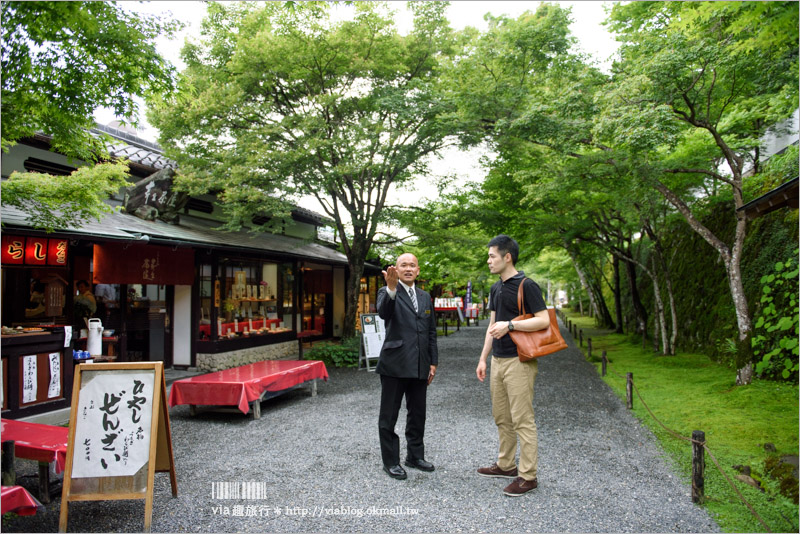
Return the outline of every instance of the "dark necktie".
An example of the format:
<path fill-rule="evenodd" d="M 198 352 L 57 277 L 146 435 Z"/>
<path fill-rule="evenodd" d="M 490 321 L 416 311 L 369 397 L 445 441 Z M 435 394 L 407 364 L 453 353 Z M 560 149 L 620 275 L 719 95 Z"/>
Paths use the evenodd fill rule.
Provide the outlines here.
<path fill-rule="evenodd" d="M 415 312 L 418 312 L 418 306 L 415 294 L 415 290 L 412 288 L 408 288 L 408 292 L 409 296 L 411 299 Z"/>

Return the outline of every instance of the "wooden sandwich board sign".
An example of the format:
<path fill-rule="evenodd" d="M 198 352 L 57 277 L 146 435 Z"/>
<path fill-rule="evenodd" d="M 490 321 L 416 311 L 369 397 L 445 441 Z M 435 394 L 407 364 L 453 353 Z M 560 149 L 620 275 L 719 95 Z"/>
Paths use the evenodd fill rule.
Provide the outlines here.
<path fill-rule="evenodd" d="M 75 368 L 66 463 L 63 480 L 59 527 L 59 532 L 66 532 L 68 517 L 68 504 L 72 501 L 145 499 L 144 520 L 144 532 L 150 532 L 155 471 L 169 472 L 173 496 L 177 498 L 177 484 L 167 404 L 163 362 L 134 362 L 130 363 L 112 363 L 80 364 Z"/>
<path fill-rule="evenodd" d="M 385 336 L 385 324 L 378 314 L 360 314 L 361 325 L 362 343 L 360 344 L 359 357 L 359 369 L 363 369 L 362 362 L 368 371 L 374 371 L 375 367 L 370 368 L 370 360 L 375 360 L 379 358 Z"/>

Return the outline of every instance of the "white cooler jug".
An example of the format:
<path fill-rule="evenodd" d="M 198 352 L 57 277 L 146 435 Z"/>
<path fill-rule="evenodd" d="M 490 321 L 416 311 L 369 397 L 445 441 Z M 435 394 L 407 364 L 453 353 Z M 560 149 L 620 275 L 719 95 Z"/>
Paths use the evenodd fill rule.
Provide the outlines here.
<path fill-rule="evenodd" d="M 88 320 L 88 330 L 87 349 L 91 357 L 93 357 L 102 355 L 102 333 L 104 329 L 101 320 L 97 318 L 92 318 Z"/>

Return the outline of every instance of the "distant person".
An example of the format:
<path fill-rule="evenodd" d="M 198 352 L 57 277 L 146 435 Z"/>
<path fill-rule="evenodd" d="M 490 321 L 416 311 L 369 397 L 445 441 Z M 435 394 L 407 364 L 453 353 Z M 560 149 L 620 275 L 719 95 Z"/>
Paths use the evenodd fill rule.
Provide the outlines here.
<path fill-rule="evenodd" d="M 31 280 L 29 302 L 26 307 L 25 314 L 25 318 L 36 318 L 44 315 L 46 310 L 45 303 L 45 284 L 38 280 Z"/>
<path fill-rule="evenodd" d="M 76 285 L 78 291 L 78 295 L 75 299 L 75 303 L 86 307 L 90 314 L 89 316 L 93 316 L 97 309 L 97 303 L 95 297 L 91 291 L 91 287 L 86 280 L 79 280 Z"/>
<path fill-rule="evenodd" d="M 103 303 L 107 307 L 116 307 L 117 301 L 118 300 L 115 286 L 110 284 L 97 284 L 94 293 L 97 302 Z"/>
<path fill-rule="evenodd" d="M 504 490 L 505 495 L 515 497 L 522 495 L 537 487 L 538 441 L 533 406 L 535 378 L 538 372 L 538 363 L 536 359 L 526 362 L 519 361 L 516 345 L 508 334 L 511 330 L 526 331 L 537 331 L 549 327 L 549 316 L 539 286 L 514 267 L 520 251 L 516 241 L 505 235 L 498 235 L 488 243 L 488 265 L 491 274 L 499 275 L 500 279 L 491 287 L 489 300 L 490 320 L 476 373 L 482 383 L 486 377 L 487 357 L 492 353 L 490 385 L 493 414 L 499 437 L 499 450 L 497 462 L 491 466 L 477 469 L 480 476 L 514 479 Z M 534 313 L 532 318 L 514 322 L 514 318 L 521 314 L 518 308 L 518 287 L 524 280 L 523 293 L 523 304 L 527 313 Z M 519 467 L 515 464 L 518 439 L 520 452 Z"/>
<path fill-rule="evenodd" d="M 383 272 L 386 284 L 377 294 L 377 308 L 379 316 L 385 321 L 386 334 L 376 369 L 381 378 L 381 398 L 379 416 L 379 436 L 384 470 L 390 477 L 401 480 L 407 478 L 407 473 L 400 464 L 400 444 L 395 428 L 402 402 L 405 396 L 407 413 L 405 432 L 407 444 L 407 455 L 403 465 L 428 472 L 434 471 L 434 465 L 425 459 L 423 442 L 426 418 L 426 402 L 427 388 L 433 380 L 438 366 L 438 354 L 436 324 L 430 295 L 415 286 L 415 280 L 420 273 L 417 258 L 412 254 L 407 253 L 399 256 L 396 263 Z"/>

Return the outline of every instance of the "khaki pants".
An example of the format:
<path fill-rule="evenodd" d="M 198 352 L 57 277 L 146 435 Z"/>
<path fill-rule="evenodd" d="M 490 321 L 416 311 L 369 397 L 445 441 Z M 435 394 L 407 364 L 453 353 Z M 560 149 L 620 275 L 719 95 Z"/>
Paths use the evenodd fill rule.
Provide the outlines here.
<path fill-rule="evenodd" d="M 497 464 L 500 469 L 509 470 L 515 468 L 516 462 L 517 437 L 520 445 L 520 458 L 517 475 L 527 480 L 533 480 L 537 477 L 538 449 L 537 429 L 535 422 L 533 404 L 535 379 L 538 372 L 538 363 L 536 359 L 523 363 L 517 358 L 504 358 L 492 357 L 490 376 L 490 385 L 493 414 L 499 435 L 499 451 Z"/>

